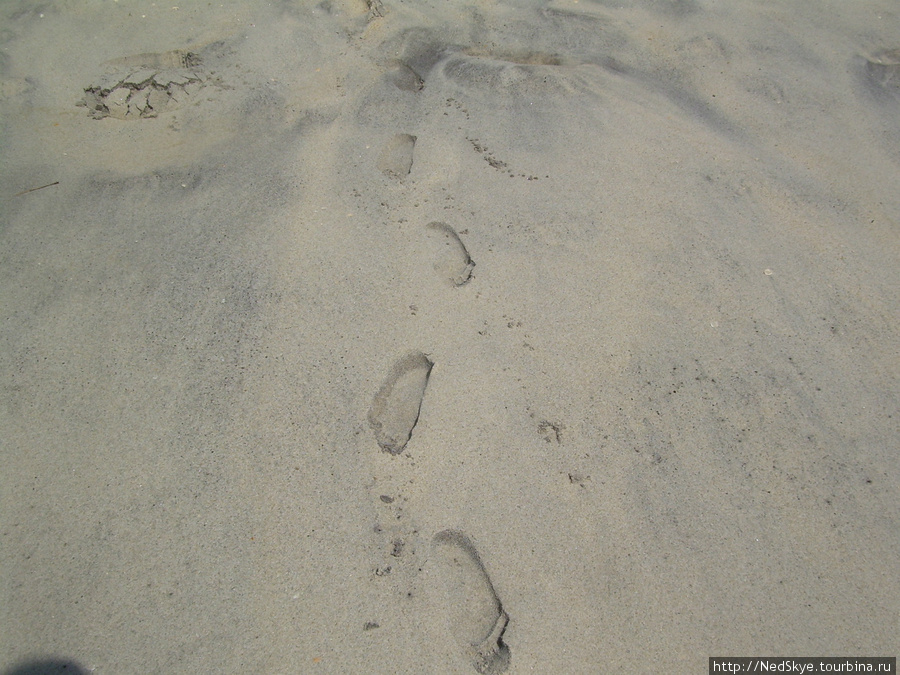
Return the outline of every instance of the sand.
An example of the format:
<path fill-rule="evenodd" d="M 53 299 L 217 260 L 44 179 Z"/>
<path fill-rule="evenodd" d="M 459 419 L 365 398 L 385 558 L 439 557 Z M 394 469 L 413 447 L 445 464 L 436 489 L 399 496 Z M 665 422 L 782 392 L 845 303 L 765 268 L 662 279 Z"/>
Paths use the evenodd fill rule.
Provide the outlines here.
<path fill-rule="evenodd" d="M 900 647 L 900 336 L 900 9 L 894 1 L 606 0 L 199 2 L 8 0 L 0 5 L 0 576 L 0 672 L 150 673 L 701 673 L 713 655 L 897 655 Z"/>

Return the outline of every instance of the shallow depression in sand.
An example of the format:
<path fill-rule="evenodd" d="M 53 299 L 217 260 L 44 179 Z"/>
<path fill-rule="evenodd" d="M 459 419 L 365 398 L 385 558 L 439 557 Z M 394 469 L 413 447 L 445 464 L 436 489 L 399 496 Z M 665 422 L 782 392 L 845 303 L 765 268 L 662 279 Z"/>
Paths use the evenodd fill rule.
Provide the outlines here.
<path fill-rule="evenodd" d="M 441 69 L 442 76 L 469 94 L 474 94 L 480 98 L 533 99 L 534 95 L 547 96 L 565 96 L 598 88 L 592 80 L 602 72 L 598 66 L 569 62 L 558 56 L 548 54 L 524 52 L 484 52 L 473 50 L 465 53 L 455 54 L 446 59 Z"/>

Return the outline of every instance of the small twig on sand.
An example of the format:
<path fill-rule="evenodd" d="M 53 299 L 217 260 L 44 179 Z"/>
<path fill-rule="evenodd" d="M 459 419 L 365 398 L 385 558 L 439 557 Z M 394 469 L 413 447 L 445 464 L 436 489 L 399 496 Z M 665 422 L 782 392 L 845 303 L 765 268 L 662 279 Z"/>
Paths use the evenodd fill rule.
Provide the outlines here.
<path fill-rule="evenodd" d="M 59 180 L 51 183 L 37 187 L 27 189 L 12 196 L 20 196 L 41 189 L 59 184 Z"/>

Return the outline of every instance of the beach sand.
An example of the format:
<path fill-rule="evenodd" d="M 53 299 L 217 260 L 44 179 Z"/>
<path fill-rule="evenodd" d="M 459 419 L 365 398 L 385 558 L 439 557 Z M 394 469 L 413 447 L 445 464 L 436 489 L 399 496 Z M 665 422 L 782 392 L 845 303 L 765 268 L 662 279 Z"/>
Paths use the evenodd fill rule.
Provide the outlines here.
<path fill-rule="evenodd" d="M 895 656 L 900 650 L 900 234 L 900 9 L 894 1 L 608 0 L 205 2 L 6 0 L 0 7 L 0 571 L 0 673 L 24 672 L 29 663 L 68 673 L 702 673 L 716 655 Z"/>

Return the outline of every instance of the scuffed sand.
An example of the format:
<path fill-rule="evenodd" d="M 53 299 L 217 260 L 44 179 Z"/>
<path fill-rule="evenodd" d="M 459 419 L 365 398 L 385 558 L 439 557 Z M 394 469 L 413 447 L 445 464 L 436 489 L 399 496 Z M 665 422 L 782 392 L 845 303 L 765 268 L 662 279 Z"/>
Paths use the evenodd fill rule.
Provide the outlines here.
<path fill-rule="evenodd" d="M 705 672 L 710 655 L 897 655 L 900 635 L 900 390 L 900 10 L 894 1 L 823 2 L 678 0 L 450 2 L 246 2 L 184 3 L 7 0 L 0 7 L 0 467 L 0 670 L 49 659 L 97 673 L 473 673 L 485 650 L 462 648 L 454 636 L 468 635 L 435 561 L 434 535 L 459 544 L 463 580 L 508 650 L 510 673 Z M 397 427 L 414 421 L 407 444 L 382 451 L 376 425 Z"/>

